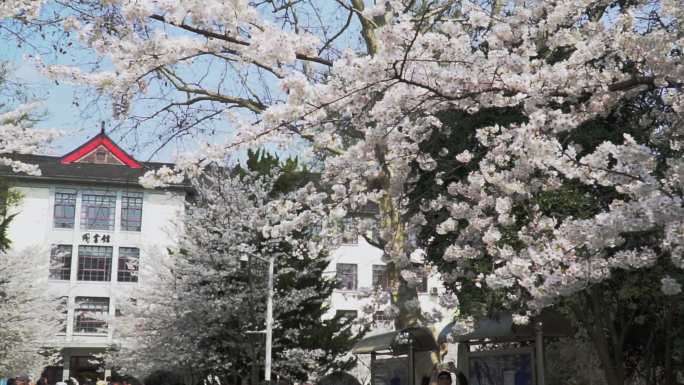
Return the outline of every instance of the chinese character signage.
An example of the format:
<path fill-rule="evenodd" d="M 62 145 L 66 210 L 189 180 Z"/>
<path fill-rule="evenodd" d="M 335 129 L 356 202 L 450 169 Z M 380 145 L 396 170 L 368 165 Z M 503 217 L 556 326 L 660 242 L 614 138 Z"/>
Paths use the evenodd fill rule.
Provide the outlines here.
<path fill-rule="evenodd" d="M 111 240 L 109 234 L 86 233 L 85 232 L 82 236 L 82 242 L 88 244 L 109 244 Z"/>

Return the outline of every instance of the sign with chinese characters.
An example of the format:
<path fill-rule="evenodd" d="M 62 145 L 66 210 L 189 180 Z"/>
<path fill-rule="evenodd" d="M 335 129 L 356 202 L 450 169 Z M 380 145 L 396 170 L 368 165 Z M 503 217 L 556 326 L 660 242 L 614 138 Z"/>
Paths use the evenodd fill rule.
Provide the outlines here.
<path fill-rule="evenodd" d="M 81 239 L 82 242 L 88 244 L 108 244 L 112 241 L 109 234 L 87 233 L 83 233 Z"/>

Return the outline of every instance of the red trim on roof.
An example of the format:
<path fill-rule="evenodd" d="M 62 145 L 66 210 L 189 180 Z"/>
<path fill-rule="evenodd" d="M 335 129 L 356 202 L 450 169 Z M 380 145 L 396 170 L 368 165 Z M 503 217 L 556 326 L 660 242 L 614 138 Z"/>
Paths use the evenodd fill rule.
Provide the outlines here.
<path fill-rule="evenodd" d="M 76 162 L 91 152 L 96 148 L 101 145 L 103 146 L 120 161 L 130 168 L 142 168 L 142 165 L 129 155 L 117 145 L 104 133 L 101 133 L 96 136 L 76 149 L 61 158 L 59 163 L 66 164 L 71 164 Z"/>

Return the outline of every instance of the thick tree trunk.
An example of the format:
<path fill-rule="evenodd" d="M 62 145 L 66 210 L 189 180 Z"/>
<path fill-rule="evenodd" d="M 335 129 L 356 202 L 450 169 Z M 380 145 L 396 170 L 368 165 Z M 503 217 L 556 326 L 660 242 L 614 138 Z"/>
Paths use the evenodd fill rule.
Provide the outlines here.
<path fill-rule="evenodd" d="M 391 291 L 391 304 L 399 309 L 399 313 L 395 320 L 395 329 L 397 330 L 416 325 L 420 319 L 421 313 L 419 306 L 413 306 L 418 300 L 416 286 L 408 283 L 401 275 L 402 270 L 412 268 L 408 253 L 407 242 L 407 230 L 404 219 L 392 194 L 390 170 L 386 168 L 383 183 L 386 194 L 383 198 L 380 205 L 381 227 L 390 238 L 384 240 L 384 251 L 386 255 L 388 274 Z"/>
<path fill-rule="evenodd" d="M 573 309 L 575 316 L 583 325 L 586 329 L 591 339 L 596 350 L 603 369 L 605 381 L 609 385 L 624 385 L 625 378 L 624 367 L 624 361 L 622 351 L 622 344 L 616 339 L 610 337 L 616 334 L 612 324 L 611 309 L 607 307 L 602 299 L 600 291 L 594 286 L 583 298 L 585 302 L 584 306 L 574 306 Z M 619 346 L 614 344 L 619 342 Z"/>

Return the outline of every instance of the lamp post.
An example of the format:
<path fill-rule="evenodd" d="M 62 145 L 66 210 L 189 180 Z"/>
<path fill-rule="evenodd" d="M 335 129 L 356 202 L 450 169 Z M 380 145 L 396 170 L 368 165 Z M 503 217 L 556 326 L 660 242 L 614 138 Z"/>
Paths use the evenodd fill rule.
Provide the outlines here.
<path fill-rule="evenodd" d="M 273 315 L 273 289 L 274 267 L 274 262 L 275 256 L 271 256 L 268 260 L 269 264 L 268 271 L 267 298 L 266 321 L 265 365 L 264 381 L 269 385 L 271 378 L 272 343 Z"/>
<path fill-rule="evenodd" d="M 274 270 L 275 254 L 266 259 L 255 255 L 256 258 L 263 261 L 268 262 L 268 272 L 267 295 L 267 303 L 265 325 L 265 331 L 247 331 L 246 334 L 250 334 L 265 333 L 266 339 L 265 345 L 264 372 L 264 381 L 269 385 L 271 378 L 272 356 L 272 340 L 273 318 L 273 297 L 274 289 L 273 291 Z"/>

